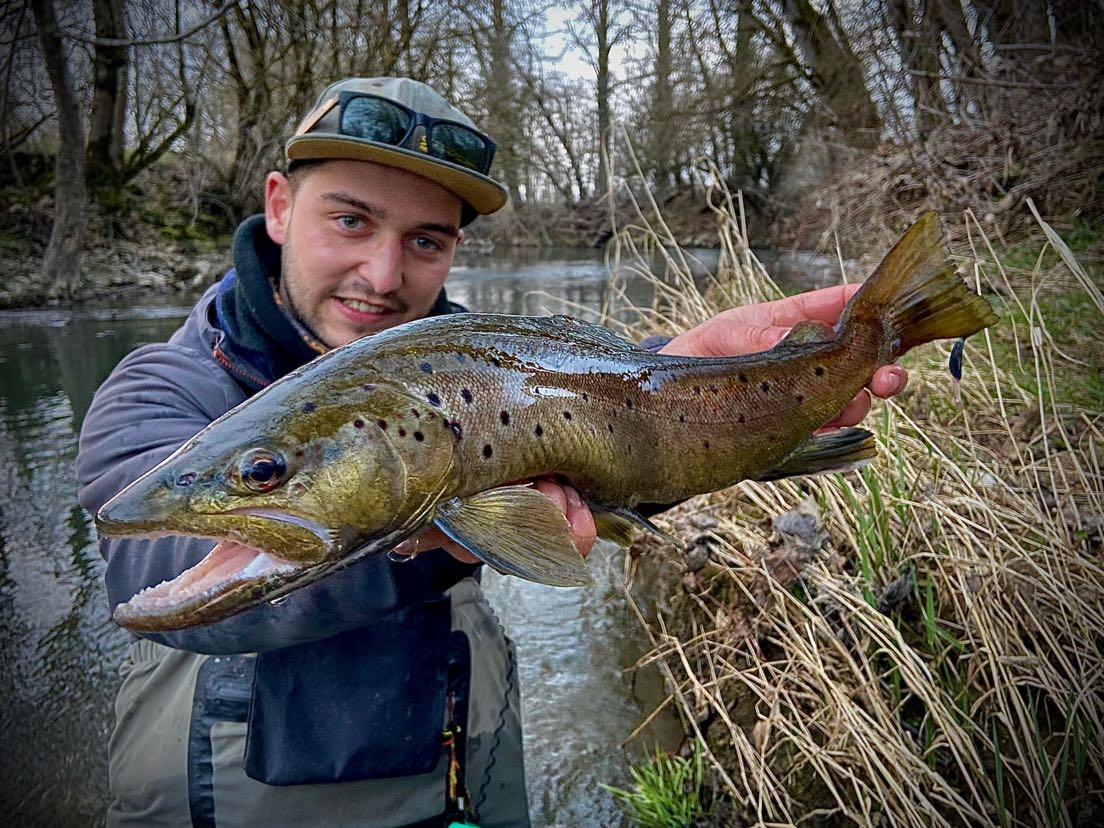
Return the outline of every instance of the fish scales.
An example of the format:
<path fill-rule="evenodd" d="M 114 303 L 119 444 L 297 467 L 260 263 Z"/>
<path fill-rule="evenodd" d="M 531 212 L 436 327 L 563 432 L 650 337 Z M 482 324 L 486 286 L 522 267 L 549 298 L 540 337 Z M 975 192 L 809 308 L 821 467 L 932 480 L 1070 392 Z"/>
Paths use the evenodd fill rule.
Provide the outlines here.
<path fill-rule="evenodd" d="M 450 339 L 438 346 L 424 340 L 423 331 L 414 329 L 347 359 L 366 363 L 363 369 L 334 365 L 335 371 L 355 371 L 354 387 L 386 381 L 408 388 L 413 398 L 425 400 L 426 411 L 402 416 L 410 421 L 435 413 L 461 428 L 455 451 L 460 474 L 457 494 L 466 495 L 512 480 L 548 474 L 564 475 L 596 503 L 668 502 L 732 484 L 782 459 L 862 387 L 873 360 L 847 378 L 828 368 L 864 348 L 862 336 L 806 348 L 800 355 L 760 355 L 704 361 L 623 349 L 584 350 L 585 338 L 567 350 L 538 333 L 511 336 L 507 354 L 501 340 L 502 319 L 481 315 L 451 325 Z M 417 360 L 409 359 L 412 343 L 421 340 Z"/>
<path fill-rule="evenodd" d="M 813 321 L 797 324 L 783 342 L 764 353 L 722 358 L 692 358 L 646 352 L 598 327 L 571 319 L 459 314 L 408 323 L 332 351 L 275 383 L 214 422 L 100 509 L 96 525 L 105 535 L 184 534 L 221 540 L 199 565 L 115 608 L 114 619 L 135 631 L 168 630 L 208 623 L 285 594 L 366 556 L 382 553 L 434 526 L 499 571 L 558 586 L 584 585 L 591 579 L 560 508 L 534 489 L 513 483 L 551 474 L 571 481 L 587 501 L 606 535 L 627 543 L 630 524 L 649 525 L 633 508 L 640 503 L 667 503 L 737 483 L 849 469 L 870 461 L 876 452 L 873 434 L 856 428 L 817 433 L 870 379 L 876 369 L 925 341 L 969 336 L 996 321 L 992 309 L 954 274 L 935 214 L 926 214 L 905 234 L 847 306 L 835 327 Z"/>

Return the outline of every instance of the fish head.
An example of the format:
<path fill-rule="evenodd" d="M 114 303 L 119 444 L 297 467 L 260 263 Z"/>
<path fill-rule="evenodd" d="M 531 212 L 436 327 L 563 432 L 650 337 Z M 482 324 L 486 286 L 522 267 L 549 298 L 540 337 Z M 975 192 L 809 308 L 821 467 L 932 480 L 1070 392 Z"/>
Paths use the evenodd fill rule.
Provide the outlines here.
<path fill-rule="evenodd" d="M 357 395 L 337 392 L 322 402 L 300 393 L 256 396 L 211 424 L 150 471 L 126 487 L 100 509 L 95 522 L 104 535 L 151 537 L 177 535 L 211 538 L 221 541 L 205 559 L 176 577 L 144 591 L 115 609 L 116 622 L 136 631 L 160 631 L 210 623 L 294 590 L 370 553 L 386 549 L 420 529 L 452 463 L 451 435 L 436 416 L 437 427 L 407 422 L 418 409 L 406 392 L 371 384 Z"/>

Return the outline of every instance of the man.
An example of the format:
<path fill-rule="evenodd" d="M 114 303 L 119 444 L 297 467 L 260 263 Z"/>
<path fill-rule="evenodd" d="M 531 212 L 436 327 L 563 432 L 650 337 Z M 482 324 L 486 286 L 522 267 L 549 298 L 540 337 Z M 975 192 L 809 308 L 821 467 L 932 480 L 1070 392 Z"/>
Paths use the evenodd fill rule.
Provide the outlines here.
<path fill-rule="evenodd" d="M 476 559 L 434 530 L 404 545 L 399 555 L 367 560 L 276 602 L 204 628 L 137 639 L 125 658 L 110 751 L 111 825 L 216 825 L 439 826 L 468 815 L 482 826 L 528 826 L 514 653 L 480 591 Z M 327 88 L 286 146 L 287 171 L 267 176 L 264 215 L 243 221 L 234 241 L 234 269 L 204 296 L 168 343 L 146 346 L 125 357 L 101 387 L 85 420 L 77 463 L 81 503 L 92 512 L 224 411 L 318 354 L 409 320 L 457 311 L 442 289 L 465 224 L 504 205 L 506 191 L 488 175 L 495 144 L 429 86 L 407 79 L 346 79 Z M 835 321 L 849 292 L 835 289 L 722 314 L 665 345 L 672 352 L 706 354 L 763 350 L 803 317 Z M 213 542 L 173 537 L 146 540 L 100 539 L 111 606 L 198 563 Z M 574 490 L 548 481 L 536 485 L 564 509 L 577 546 L 585 555 L 594 541 L 594 521 Z M 893 366 L 880 372 L 870 387 L 884 397 L 904 385 L 904 372 Z M 864 394 L 841 415 L 841 422 L 858 422 L 870 404 Z"/>

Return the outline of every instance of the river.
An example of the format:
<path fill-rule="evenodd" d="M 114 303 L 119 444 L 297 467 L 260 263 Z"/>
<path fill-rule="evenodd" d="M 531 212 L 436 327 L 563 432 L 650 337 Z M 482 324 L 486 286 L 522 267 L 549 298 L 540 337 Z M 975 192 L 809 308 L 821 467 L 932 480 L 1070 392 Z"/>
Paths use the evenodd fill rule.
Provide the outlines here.
<path fill-rule="evenodd" d="M 99 383 L 123 355 L 141 344 L 166 339 L 187 314 L 195 297 L 179 296 L 132 303 L 0 312 L 0 686 L 4 701 L 0 715 L 0 793 L 6 825 L 98 825 L 108 797 L 106 759 L 118 665 L 129 636 L 111 622 L 101 584 L 103 565 L 97 550 L 91 516 L 76 504 L 73 465 L 80 425 Z M 620 592 L 622 560 L 618 549 L 601 543 L 590 560 L 598 585 L 588 590 L 557 590 L 487 573 L 486 589 L 508 633 L 517 642 L 526 732 L 526 763 L 534 826 L 618 826 L 624 821 L 601 783 L 626 784 L 629 761 L 657 743 L 677 739 L 674 722 L 662 720 L 633 745 L 623 746 L 626 738 L 663 698 L 656 675 L 632 676 L 628 670 L 643 650 L 643 637 Z M 607 268 L 596 251 L 527 251 L 476 259 L 457 267 L 449 280 L 450 296 L 473 310 L 537 314 L 601 307 L 609 295 Z M 830 262 L 804 258 L 784 270 L 784 282 L 795 284 L 833 281 Z M 651 296 L 647 283 L 629 280 L 626 293 L 639 304 Z M 704 273 L 716 263 L 716 252 L 698 251 Z"/>

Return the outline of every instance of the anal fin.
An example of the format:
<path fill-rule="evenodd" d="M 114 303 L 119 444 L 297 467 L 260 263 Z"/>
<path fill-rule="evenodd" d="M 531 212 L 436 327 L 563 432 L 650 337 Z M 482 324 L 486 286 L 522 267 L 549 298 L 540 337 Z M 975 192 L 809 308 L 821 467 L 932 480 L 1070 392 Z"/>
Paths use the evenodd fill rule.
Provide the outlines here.
<path fill-rule="evenodd" d="M 843 428 L 832 431 L 813 435 L 800 445 L 777 466 L 758 478 L 762 482 L 790 477 L 814 475 L 847 471 L 859 468 L 869 463 L 876 457 L 877 449 L 873 433 L 862 428 Z"/>
<path fill-rule="evenodd" d="M 635 530 L 641 528 L 676 545 L 681 545 L 681 541 L 662 530 L 646 517 L 630 507 L 613 508 L 597 506 L 592 506 L 592 512 L 598 537 L 614 542 L 623 547 L 631 545 Z"/>

